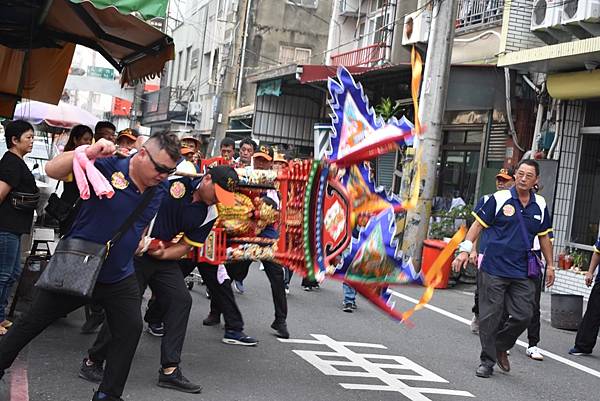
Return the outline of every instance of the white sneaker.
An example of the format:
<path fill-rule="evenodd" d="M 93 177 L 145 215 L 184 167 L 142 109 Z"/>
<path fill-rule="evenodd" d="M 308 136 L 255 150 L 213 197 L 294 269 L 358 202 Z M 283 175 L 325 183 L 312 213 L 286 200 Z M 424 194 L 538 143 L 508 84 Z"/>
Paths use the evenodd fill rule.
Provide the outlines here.
<path fill-rule="evenodd" d="M 537 346 L 533 346 L 528 348 L 527 347 L 526 354 L 528 356 L 534 360 L 541 361 L 544 359 L 542 354 Z"/>
<path fill-rule="evenodd" d="M 477 315 L 473 315 L 473 317 L 470 324 L 470 328 L 472 333 L 477 334 L 479 333 L 479 320 Z"/>

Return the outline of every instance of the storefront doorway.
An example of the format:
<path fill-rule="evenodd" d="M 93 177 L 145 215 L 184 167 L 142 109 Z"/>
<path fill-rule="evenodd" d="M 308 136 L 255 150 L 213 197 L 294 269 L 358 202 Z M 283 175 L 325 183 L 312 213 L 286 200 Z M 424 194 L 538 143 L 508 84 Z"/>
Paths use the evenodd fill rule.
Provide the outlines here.
<path fill-rule="evenodd" d="M 471 205 L 475 202 L 478 170 L 480 158 L 480 151 L 483 138 L 483 127 L 466 129 L 458 128 L 445 130 L 443 134 L 443 144 L 441 150 L 440 161 L 438 165 L 438 185 L 437 196 L 442 198 L 444 202 L 448 202 L 453 198 L 460 196 L 467 205 Z"/>

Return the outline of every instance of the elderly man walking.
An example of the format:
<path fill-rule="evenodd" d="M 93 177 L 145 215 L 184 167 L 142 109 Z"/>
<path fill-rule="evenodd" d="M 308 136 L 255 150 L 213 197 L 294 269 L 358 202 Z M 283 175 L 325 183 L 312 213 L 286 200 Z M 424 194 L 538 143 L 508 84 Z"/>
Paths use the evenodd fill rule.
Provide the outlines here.
<path fill-rule="evenodd" d="M 536 263 L 532 251 L 536 235 L 539 240 L 542 253 L 547 264 L 546 272 L 546 286 L 552 286 L 554 279 L 552 245 L 548 234 L 552 231 L 551 218 L 544 198 L 534 193 L 533 188 L 539 181 L 539 165 L 534 160 L 523 160 L 518 165 L 515 176 L 515 186 L 509 190 L 503 190 L 495 193 L 477 210 L 473 213 L 476 220 L 469 230 L 465 240 L 459 247 L 459 253 L 452 264 L 455 271 L 459 271 L 467 261 L 475 241 L 483 229 L 488 230 L 488 244 L 480 266 L 479 279 L 480 296 L 479 300 L 480 338 L 481 346 L 480 365 L 476 371 L 478 377 L 489 378 L 493 372 L 493 366 L 497 363 L 500 369 L 506 372 L 511 371 L 506 351 L 513 347 L 518 337 L 527 327 L 533 314 L 533 300 L 535 296 L 535 280 L 541 273 L 541 269 L 533 269 Z M 505 310 L 510 317 L 502 327 L 501 324 Z"/>

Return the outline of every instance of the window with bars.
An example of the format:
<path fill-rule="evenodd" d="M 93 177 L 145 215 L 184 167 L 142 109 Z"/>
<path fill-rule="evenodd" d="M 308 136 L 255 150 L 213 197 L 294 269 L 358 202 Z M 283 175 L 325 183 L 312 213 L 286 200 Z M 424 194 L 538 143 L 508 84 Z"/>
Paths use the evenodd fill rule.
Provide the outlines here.
<path fill-rule="evenodd" d="M 598 236 L 599 228 L 600 204 L 598 200 L 600 196 L 600 176 L 597 171 L 600 171 L 600 134 L 590 134 L 588 135 L 583 135 L 580 154 L 580 162 L 577 177 L 575 196 L 575 205 L 573 209 L 573 216 L 571 232 L 571 242 L 584 245 L 590 245 L 594 243 Z"/>
<path fill-rule="evenodd" d="M 187 82 L 189 71 L 190 71 L 191 57 L 192 48 L 190 45 L 186 50 L 186 58 L 184 70 L 184 80 L 186 80 Z"/>
<path fill-rule="evenodd" d="M 369 12 L 364 25 L 360 34 L 361 39 L 360 46 L 364 47 L 379 43 L 384 43 L 391 46 L 391 36 L 387 33 L 392 29 L 394 12 L 393 6 L 386 5 L 383 0 L 372 0 L 369 7 Z"/>
<path fill-rule="evenodd" d="M 371 13 L 373 13 L 380 9 L 384 6 L 384 1 L 386 0 L 371 0 L 369 11 Z"/>
<path fill-rule="evenodd" d="M 317 8 L 318 6 L 318 0 L 287 0 L 287 3 L 302 7 L 313 8 Z"/>
<path fill-rule="evenodd" d="M 308 64 L 310 61 L 312 50 L 308 48 L 297 47 L 289 46 L 284 46 L 280 46 L 279 58 L 279 62 L 283 64 L 289 64 L 293 63 L 304 64 Z"/>
<path fill-rule="evenodd" d="M 192 69 L 194 69 L 198 67 L 199 57 L 199 49 L 195 49 L 192 51 L 190 67 Z"/>

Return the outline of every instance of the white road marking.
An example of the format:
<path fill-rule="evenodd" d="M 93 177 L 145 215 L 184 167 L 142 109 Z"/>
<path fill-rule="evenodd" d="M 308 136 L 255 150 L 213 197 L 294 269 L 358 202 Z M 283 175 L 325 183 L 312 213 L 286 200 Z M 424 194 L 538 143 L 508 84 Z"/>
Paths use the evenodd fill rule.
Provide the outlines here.
<path fill-rule="evenodd" d="M 334 351 L 322 351 L 292 350 L 298 355 L 321 371 L 324 375 L 347 377 L 356 377 L 377 379 L 385 384 L 339 383 L 344 389 L 399 392 L 412 401 L 432 401 L 423 394 L 439 394 L 469 397 L 475 396 L 467 391 L 440 388 L 412 387 L 403 381 L 415 381 L 447 384 L 448 381 L 403 356 L 379 354 L 357 353 L 349 349 L 349 347 L 360 347 L 382 349 L 387 349 L 385 345 L 377 344 L 350 342 L 339 342 L 325 335 L 310 334 L 316 340 L 290 339 L 278 339 L 282 342 L 289 343 L 320 345 L 325 346 Z M 337 367 L 351 367 L 355 370 L 341 370 Z M 331 359 L 326 357 L 335 357 L 339 359 Z M 383 361 L 378 364 L 374 361 Z"/>
<path fill-rule="evenodd" d="M 542 349 L 538 347 L 542 355 L 546 356 L 559 362 L 596 377 L 600 378 L 600 371 L 598 371 L 570 360 L 548 351 Z M 430 310 L 457 321 L 470 326 L 471 321 L 460 316 L 430 304 L 426 304 L 424 307 Z M 397 297 L 418 305 L 418 300 L 393 290 L 387 290 Z M 528 344 L 518 339 L 516 344 L 524 348 L 528 348 Z"/>

